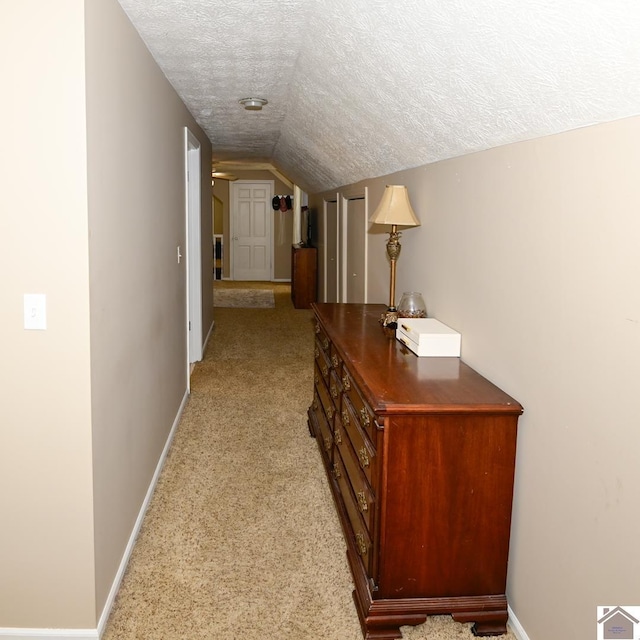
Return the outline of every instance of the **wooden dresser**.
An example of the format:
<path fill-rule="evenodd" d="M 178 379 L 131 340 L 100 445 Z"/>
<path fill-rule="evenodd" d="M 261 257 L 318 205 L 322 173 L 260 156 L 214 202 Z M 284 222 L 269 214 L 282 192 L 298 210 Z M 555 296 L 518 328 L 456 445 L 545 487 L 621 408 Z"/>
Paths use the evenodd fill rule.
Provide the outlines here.
<path fill-rule="evenodd" d="M 312 302 L 315 302 L 317 298 L 317 248 L 311 247 L 293 245 L 291 259 L 291 297 L 295 308 L 310 308 Z"/>
<path fill-rule="evenodd" d="M 399 626 L 421 624 L 428 615 L 449 614 L 459 622 L 473 622 L 476 635 L 504 634 L 508 616 L 505 592 L 512 502 L 517 422 L 523 407 L 457 358 L 419 358 L 394 338 L 386 336 L 378 322 L 384 305 L 340 304 L 312 304 L 315 314 L 315 348 L 314 397 L 308 412 L 309 430 L 317 439 L 347 544 L 347 555 L 355 586 L 353 594 L 365 639 L 401 638 Z"/>

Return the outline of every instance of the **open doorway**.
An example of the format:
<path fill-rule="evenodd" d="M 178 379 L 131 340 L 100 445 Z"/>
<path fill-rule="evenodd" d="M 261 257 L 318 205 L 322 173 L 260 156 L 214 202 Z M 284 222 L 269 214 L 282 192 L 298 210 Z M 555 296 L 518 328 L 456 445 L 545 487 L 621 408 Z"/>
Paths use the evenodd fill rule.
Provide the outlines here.
<path fill-rule="evenodd" d="M 213 253 L 214 257 L 213 274 L 214 280 L 222 280 L 225 275 L 224 262 L 224 254 L 225 250 L 224 243 L 224 205 L 221 199 L 214 195 L 213 200 L 212 217 L 213 215 L 212 225 L 213 235 L 212 239 L 213 243 Z"/>

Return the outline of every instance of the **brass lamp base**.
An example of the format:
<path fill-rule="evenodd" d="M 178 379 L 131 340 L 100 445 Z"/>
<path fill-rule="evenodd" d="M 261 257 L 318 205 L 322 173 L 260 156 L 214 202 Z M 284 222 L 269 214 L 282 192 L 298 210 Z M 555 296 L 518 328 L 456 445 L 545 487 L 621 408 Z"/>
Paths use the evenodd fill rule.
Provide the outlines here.
<path fill-rule="evenodd" d="M 398 314 L 398 310 L 394 307 L 389 307 L 384 314 L 383 313 L 380 319 L 380 323 L 383 327 L 394 330 L 397 328 Z"/>
<path fill-rule="evenodd" d="M 401 251 L 401 246 L 399 240 L 400 234 L 397 230 L 397 225 L 394 224 L 389 235 L 389 239 L 386 246 L 388 256 L 390 260 L 390 290 L 389 305 L 386 312 L 381 317 L 380 322 L 384 328 L 394 332 L 397 328 L 398 312 L 395 303 L 396 263 Z"/>

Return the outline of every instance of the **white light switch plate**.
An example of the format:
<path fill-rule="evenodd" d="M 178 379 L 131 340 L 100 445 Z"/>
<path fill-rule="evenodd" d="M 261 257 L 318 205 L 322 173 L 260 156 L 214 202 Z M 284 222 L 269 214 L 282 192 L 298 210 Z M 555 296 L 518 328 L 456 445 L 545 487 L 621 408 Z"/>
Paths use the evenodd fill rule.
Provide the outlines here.
<path fill-rule="evenodd" d="M 24 294 L 24 328 L 28 330 L 46 330 L 47 326 L 46 317 L 46 294 Z"/>

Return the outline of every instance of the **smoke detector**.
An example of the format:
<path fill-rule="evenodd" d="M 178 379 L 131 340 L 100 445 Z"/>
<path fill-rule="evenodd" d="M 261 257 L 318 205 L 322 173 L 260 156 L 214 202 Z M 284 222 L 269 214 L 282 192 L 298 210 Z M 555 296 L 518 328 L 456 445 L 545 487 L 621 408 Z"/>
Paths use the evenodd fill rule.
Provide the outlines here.
<path fill-rule="evenodd" d="M 260 110 L 269 102 L 265 99 L 253 97 L 249 98 L 244 98 L 238 101 L 243 105 L 246 110 Z"/>

